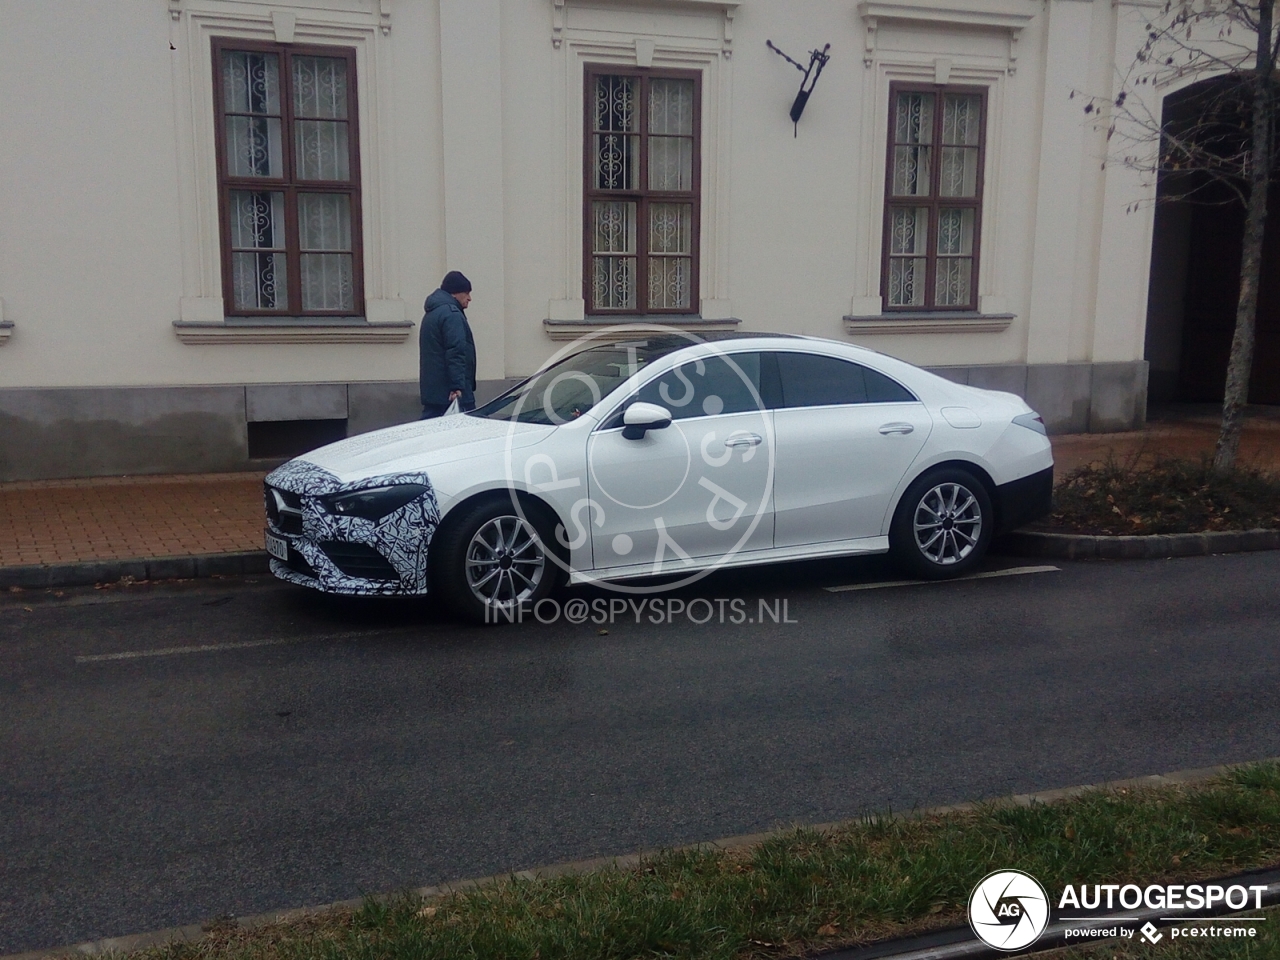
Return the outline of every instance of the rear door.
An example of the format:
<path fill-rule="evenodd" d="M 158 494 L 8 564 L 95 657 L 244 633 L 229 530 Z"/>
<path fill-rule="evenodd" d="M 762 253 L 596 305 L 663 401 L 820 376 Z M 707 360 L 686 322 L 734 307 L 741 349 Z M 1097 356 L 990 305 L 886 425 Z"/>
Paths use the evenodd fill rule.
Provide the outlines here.
<path fill-rule="evenodd" d="M 775 547 L 785 547 L 883 535 L 891 494 L 924 445 L 933 425 L 924 405 L 902 385 L 875 370 L 847 360 L 814 353 L 779 351 L 776 355 L 781 389 L 781 405 L 775 412 Z"/>

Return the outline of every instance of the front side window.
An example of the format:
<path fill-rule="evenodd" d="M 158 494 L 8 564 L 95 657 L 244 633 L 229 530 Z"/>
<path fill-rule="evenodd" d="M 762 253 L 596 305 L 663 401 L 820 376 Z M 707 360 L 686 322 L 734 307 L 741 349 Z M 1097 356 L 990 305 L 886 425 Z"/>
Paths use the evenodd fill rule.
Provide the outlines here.
<path fill-rule="evenodd" d="M 216 41 L 213 49 L 224 292 L 228 315 L 353 315 L 364 311 L 360 256 L 360 195 L 356 129 L 355 56 L 351 50 Z"/>
<path fill-rule="evenodd" d="M 584 294 L 590 314 L 672 314 L 696 312 L 698 302 L 699 152 L 699 80 L 695 74 L 646 71 L 642 73 L 588 71 L 586 79 L 585 247 Z"/>
<path fill-rule="evenodd" d="M 670 336 L 629 343 L 599 345 L 560 360 L 487 404 L 472 412 L 471 416 L 545 425 L 557 425 L 574 420 L 600 403 L 630 378 L 658 359 L 689 344 L 684 338 Z"/>
<path fill-rule="evenodd" d="M 981 209 L 985 91 L 950 87 L 920 87 L 895 84 L 891 87 L 882 292 L 886 310 L 927 309 L 973 310 L 977 308 L 978 250 Z"/>
<path fill-rule="evenodd" d="M 727 356 L 715 355 L 681 364 L 642 387 L 636 396 L 637 400 L 656 404 L 669 410 L 674 420 L 758 411 L 765 408 L 761 395 L 761 353 L 744 353 Z"/>

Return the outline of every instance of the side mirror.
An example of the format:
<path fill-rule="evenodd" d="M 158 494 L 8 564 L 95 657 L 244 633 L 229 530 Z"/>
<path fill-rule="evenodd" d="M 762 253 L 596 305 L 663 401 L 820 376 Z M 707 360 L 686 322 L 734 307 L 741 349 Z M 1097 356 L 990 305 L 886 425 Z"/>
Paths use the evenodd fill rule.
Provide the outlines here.
<path fill-rule="evenodd" d="M 672 422 L 672 415 L 665 407 L 645 402 L 635 402 L 626 409 L 623 419 L 624 425 L 622 433 L 623 438 L 631 440 L 642 439 L 648 430 L 667 428 Z"/>

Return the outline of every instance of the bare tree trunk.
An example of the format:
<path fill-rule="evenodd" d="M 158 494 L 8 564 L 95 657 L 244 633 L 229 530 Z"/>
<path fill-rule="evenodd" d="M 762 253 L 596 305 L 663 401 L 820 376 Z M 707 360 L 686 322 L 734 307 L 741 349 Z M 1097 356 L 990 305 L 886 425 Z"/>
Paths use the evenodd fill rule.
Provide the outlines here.
<path fill-rule="evenodd" d="M 1275 99 L 1273 95 L 1271 44 L 1273 0 L 1260 0 L 1257 58 L 1253 96 L 1250 190 L 1244 229 L 1236 321 L 1227 372 L 1220 435 L 1216 447 L 1213 465 L 1216 471 L 1225 472 L 1233 467 L 1240 442 L 1253 358 L 1263 242 L 1265 234 L 1272 155 L 1271 137 Z"/>

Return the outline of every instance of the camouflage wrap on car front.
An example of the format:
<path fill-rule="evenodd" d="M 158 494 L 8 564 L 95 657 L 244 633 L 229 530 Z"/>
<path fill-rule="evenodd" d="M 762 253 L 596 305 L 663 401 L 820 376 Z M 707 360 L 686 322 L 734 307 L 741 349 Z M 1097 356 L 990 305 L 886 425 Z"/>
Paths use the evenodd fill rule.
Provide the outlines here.
<path fill-rule="evenodd" d="M 434 490 L 425 473 L 402 473 L 383 475 L 344 485 L 334 474 L 299 457 L 281 466 L 266 476 L 267 485 L 298 495 L 302 504 L 302 536 L 287 534 L 268 523 L 273 533 L 285 537 L 318 575 L 313 579 L 273 558 L 270 564 L 271 573 L 280 579 L 331 593 L 354 595 L 419 595 L 428 592 L 427 549 L 441 518 Z M 324 505 L 320 497 L 392 485 L 413 483 L 428 487 L 424 494 L 376 521 L 331 513 Z M 343 541 L 368 545 L 382 555 L 401 577 L 398 582 L 361 579 L 344 574 L 318 546 L 323 541 Z"/>

